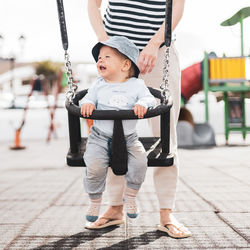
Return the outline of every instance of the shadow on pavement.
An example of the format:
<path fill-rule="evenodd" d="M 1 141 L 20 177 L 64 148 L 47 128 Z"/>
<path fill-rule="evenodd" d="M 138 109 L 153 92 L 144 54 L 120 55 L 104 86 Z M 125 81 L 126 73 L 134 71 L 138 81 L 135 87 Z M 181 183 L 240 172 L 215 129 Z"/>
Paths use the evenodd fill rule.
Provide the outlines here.
<path fill-rule="evenodd" d="M 32 250 L 39 250 L 58 249 L 62 249 L 67 250 L 72 249 L 79 246 L 87 241 L 91 241 L 97 238 L 99 238 L 103 236 L 103 235 L 112 231 L 118 228 L 118 226 L 115 226 L 111 227 L 99 230 L 90 230 L 86 231 L 63 238 L 57 241 L 52 242 L 35 248 L 32 248 Z"/>
<path fill-rule="evenodd" d="M 121 241 L 108 247 L 102 248 L 98 248 L 98 250 L 109 250 L 113 249 L 114 250 L 123 249 L 127 249 L 131 250 L 132 249 L 136 249 L 140 246 L 147 245 L 153 242 L 163 236 L 166 236 L 166 233 L 158 231 L 150 231 L 148 232 L 147 232 L 138 236 L 127 239 L 123 241 Z"/>
<path fill-rule="evenodd" d="M 89 231 L 83 232 L 66 237 L 57 241 L 52 242 L 35 248 L 32 248 L 32 250 L 37 250 L 60 249 L 65 249 L 69 250 L 79 246 L 87 241 L 90 241 L 101 237 L 105 234 L 110 232 L 118 228 L 118 226 L 113 226 L 115 227 L 106 228 L 101 230 L 95 231 Z M 143 245 L 147 245 L 163 236 L 166 236 L 166 234 L 162 232 L 156 231 L 150 231 L 138 236 L 127 239 L 119 242 L 108 247 L 100 248 L 98 248 L 98 250 L 113 249 L 135 249 Z"/>

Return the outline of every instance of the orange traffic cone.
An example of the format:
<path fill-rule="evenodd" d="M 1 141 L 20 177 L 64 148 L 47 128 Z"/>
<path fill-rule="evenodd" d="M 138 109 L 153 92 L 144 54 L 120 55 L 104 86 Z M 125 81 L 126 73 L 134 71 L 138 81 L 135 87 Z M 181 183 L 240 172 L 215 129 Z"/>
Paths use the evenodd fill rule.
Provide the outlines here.
<path fill-rule="evenodd" d="M 88 128 L 88 134 L 90 134 L 90 130 L 94 122 L 92 119 L 86 119 L 86 121 Z"/>
<path fill-rule="evenodd" d="M 15 137 L 14 146 L 10 147 L 10 149 L 14 150 L 18 150 L 25 149 L 25 146 L 21 146 L 20 134 L 21 130 L 19 129 L 17 129 L 15 135 Z"/>

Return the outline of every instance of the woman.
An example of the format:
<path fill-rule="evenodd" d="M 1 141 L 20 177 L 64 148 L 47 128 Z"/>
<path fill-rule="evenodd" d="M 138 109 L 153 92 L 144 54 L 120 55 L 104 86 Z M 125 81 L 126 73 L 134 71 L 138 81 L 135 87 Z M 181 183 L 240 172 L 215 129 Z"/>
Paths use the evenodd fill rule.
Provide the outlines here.
<path fill-rule="evenodd" d="M 102 20 L 100 9 L 103 0 L 88 0 L 88 12 L 90 21 L 99 41 L 106 41 L 111 36 L 119 35 L 129 38 L 140 50 L 138 65 L 141 73 L 139 77 L 143 79 L 148 87 L 159 88 L 162 78 L 164 63 L 164 58 L 165 48 L 164 44 L 165 18 L 165 1 L 155 0 L 109 0 L 105 15 Z M 176 127 L 178 119 L 180 106 L 180 73 L 179 60 L 173 42 L 170 48 L 169 89 L 173 100 L 173 105 L 170 116 L 170 150 L 174 155 L 174 165 L 166 168 L 159 167 L 154 169 L 154 184 L 158 199 L 160 208 L 160 223 L 158 230 L 163 231 L 172 237 L 177 238 L 189 237 L 191 234 L 189 230 L 178 222 L 172 214 L 172 210 L 174 207 L 178 176 L 178 161 L 177 148 Z M 109 170 L 107 182 L 108 195 L 110 199 L 110 206 L 103 216 L 93 223 L 95 229 L 99 225 L 103 227 L 108 222 L 107 218 L 114 219 L 123 219 L 123 204 L 122 200 L 124 185 L 124 177 L 116 176 Z M 172 30 L 174 30 L 182 17 L 184 8 L 184 0 L 173 0 L 172 26 Z M 159 118 L 155 118 L 150 120 L 153 132 L 153 136 L 159 136 Z"/>

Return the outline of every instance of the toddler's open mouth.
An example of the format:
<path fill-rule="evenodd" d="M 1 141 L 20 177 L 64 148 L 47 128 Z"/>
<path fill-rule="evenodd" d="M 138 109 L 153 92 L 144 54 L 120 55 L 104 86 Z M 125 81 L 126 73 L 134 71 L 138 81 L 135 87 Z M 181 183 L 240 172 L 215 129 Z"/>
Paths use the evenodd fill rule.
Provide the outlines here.
<path fill-rule="evenodd" d="M 100 70 L 105 70 L 107 68 L 105 66 L 101 65 L 99 67 Z"/>

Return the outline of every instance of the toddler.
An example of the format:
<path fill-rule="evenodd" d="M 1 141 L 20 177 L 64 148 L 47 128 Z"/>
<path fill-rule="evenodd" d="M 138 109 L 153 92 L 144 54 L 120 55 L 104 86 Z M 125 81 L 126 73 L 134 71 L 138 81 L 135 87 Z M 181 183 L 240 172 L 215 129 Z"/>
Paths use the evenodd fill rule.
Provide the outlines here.
<path fill-rule="evenodd" d="M 88 92 L 81 102 L 81 114 L 85 117 L 89 117 L 95 109 L 102 110 L 126 110 L 133 109 L 138 118 L 143 118 L 148 108 L 156 105 L 156 101 L 147 88 L 143 80 L 138 79 L 139 69 L 136 64 L 139 54 L 139 50 L 128 38 L 120 36 L 115 36 L 104 42 L 100 42 L 95 45 L 92 50 L 93 57 L 97 63 L 97 68 L 99 76 L 89 89 Z M 90 198 L 90 206 L 87 212 L 86 218 L 89 222 L 86 227 L 89 228 L 97 228 L 94 222 L 98 219 L 102 196 L 105 186 L 107 171 L 109 164 L 109 143 L 112 137 L 114 120 L 94 120 L 94 124 L 89 135 L 84 156 L 84 160 L 86 164 L 86 171 L 84 179 L 84 187 Z M 147 167 L 147 156 L 144 147 L 138 139 L 136 132 L 136 124 L 137 120 L 122 120 L 128 155 L 128 170 L 125 176 L 126 182 L 126 186 L 124 192 L 124 204 L 128 218 L 136 218 L 138 214 L 135 198 L 144 180 Z M 123 221 L 110 220 L 99 228 L 123 223 Z"/>

